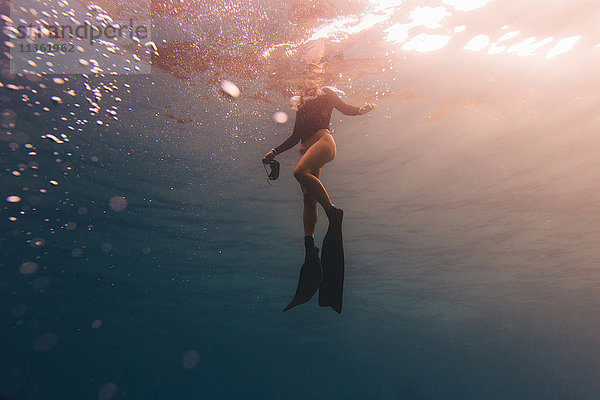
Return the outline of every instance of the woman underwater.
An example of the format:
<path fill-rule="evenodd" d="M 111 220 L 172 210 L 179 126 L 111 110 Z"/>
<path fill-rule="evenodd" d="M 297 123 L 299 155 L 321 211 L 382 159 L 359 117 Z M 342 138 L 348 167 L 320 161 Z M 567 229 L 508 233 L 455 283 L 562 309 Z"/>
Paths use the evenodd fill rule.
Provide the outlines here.
<path fill-rule="evenodd" d="M 267 163 L 278 155 L 301 143 L 299 160 L 294 170 L 294 175 L 300 184 L 303 194 L 304 207 L 303 218 L 306 258 L 301 270 L 296 295 L 290 304 L 285 308 L 284 312 L 295 306 L 309 301 L 320 286 L 319 301 L 320 306 L 330 306 L 341 313 L 344 264 L 341 226 L 343 215 L 343 210 L 334 206 L 320 179 L 321 168 L 336 157 L 336 144 L 329 128 L 332 114 L 334 108 L 346 115 L 352 116 L 365 114 L 375 108 L 376 104 L 367 104 L 361 107 L 356 107 L 346 103 L 338 97 L 338 91 L 331 87 L 321 87 L 321 79 L 318 75 L 309 73 L 302 79 L 300 95 L 292 97 L 292 105 L 296 112 L 295 124 L 292 135 L 279 146 L 268 152 L 263 158 L 263 163 Z M 318 203 L 322 206 L 329 220 L 329 227 L 324 239 L 321 261 L 318 256 L 319 249 L 315 247 L 314 236 L 318 215 Z"/>

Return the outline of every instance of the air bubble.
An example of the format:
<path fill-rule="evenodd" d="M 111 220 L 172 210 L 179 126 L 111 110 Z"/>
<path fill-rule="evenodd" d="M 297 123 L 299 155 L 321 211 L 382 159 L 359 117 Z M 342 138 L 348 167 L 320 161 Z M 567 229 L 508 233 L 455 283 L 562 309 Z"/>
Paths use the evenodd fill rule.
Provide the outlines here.
<path fill-rule="evenodd" d="M 10 109 L 6 109 L 2 111 L 2 117 L 6 119 L 13 120 L 17 118 L 17 114 L 14 110 Z"/>
<path fill-rule="evenodd" d="M 122 211 L 127 207 L 128 203 L 126 199 L 124 197 L 120 196 L 115 196 L 110 199 L 109 204 L 110 208 L 115 211 Z"/>
<path fill-rule="evenodd" d="M 11 196 L 6 197 L 6 201 L 12 203 L 17 203 L 21 201 L 21 199 L 20 197 L 15 195 L 11 195 Z"/>
<path fill-rule="evenodd" d="M 287 113 L 280 111 L 273 113 L 273 119 L 276 123 L 283 124 L 287 122 L 288 121 L 288 117 Z"/>
<path fill-rule="evenodd" d="M 42 238 L 36 238 L 32 240 L 31 239 L 30 246 L 36 248 L 43 247 L 45 244 L 45 240 Z"/>
<path fill-rule="evenodd" d="M 184 368 L 189 369 L 196 367 L 199 362 L 199 355 L 197 351 L 195 350 L 190 350 L 184 354 L 182 361 Z"/>
<path fill-rule="evenodd" d="M 52 332 L 48 332 L 39 336 L 34 343 L 34 348 L 36 351 L 45 352 L 51 350 L 56 344 L 58 340 L 58 336 Z"/>
<path fill-rule="evenodd" d="M 235 98 L 239 97 L 241 93 L 240 89 L 232 82 L 227 80 L 223 80 L 221 83 L 221 89 L 226 93 L 232 97 Z"/>
<path fill-rule="evenodd" d="M 25 262 L 21 264 L 20 268 L 19 268 L 21 273 L 25 275 L 30 275 L 34 273 L 38 270 L 38 264 L 34 262 L 30 261 L 29 262 Z"/>
<path fill-rule="evenodd" d="M 117 385 L 116 384 L 112 382 L 107 382 L 109 383 L 104 384 L 100 389 L 97 396 L 98 400 L 108 400 L 112 399 L 115 395 L 118 389 Z"/>

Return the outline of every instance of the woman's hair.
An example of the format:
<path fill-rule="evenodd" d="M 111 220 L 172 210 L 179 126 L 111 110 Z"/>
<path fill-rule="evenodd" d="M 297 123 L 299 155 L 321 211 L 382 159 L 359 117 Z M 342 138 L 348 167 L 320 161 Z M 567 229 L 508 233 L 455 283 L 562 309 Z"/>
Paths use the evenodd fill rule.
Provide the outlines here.
<path fill-rule="evenodd" d="M 308 100 L 313 99 L 319 96 L 326 94 L 326 91 L 331 91 L 339 97 L 345 95 L 343 91 L 339 89 L 334 86 L 325 86 L 316 88 L 312 96 L 300 95 L 296 95 L 290 98 L 289 103 L 290 107 L 296 111 L 298 111 L 304 104 Z"/>
<path fill-rule="evenodd" d="M 300 80 L 300 94 L 292 97 L 289 102 L 291 108 L 297 111 L 303 106 L 306 101 L 325 94 L 324 89 L 329 89 L 339 95 L 343 95 L 344 93 L 335 87 L 329 86 L 323 86 L 325 74 L 325 63 L 318 64 L 314 63 L 309 63 L 305 70 L 301 75 Z"/>
<path fill-rule="evenodd" d="M 319 87 L 314 89 L 314 91 L 309 94 L 305 93 L 291 97 L 289 103 L 292 109 L 297 111 L 304 105 L 306 101 L 313 99 L 324 94 L 323 89 Z"/>

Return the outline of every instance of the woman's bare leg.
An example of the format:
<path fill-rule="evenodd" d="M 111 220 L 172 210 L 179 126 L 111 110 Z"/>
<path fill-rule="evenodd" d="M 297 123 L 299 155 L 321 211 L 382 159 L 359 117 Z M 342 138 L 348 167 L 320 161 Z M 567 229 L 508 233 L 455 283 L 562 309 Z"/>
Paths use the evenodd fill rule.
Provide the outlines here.
<path fill-rule="evenodd" d="M 303 196 L 303 200 L 304 204 L 303 215 L 304 235 L 314 237 L 314 235 L 318 218 L 318 211 L 317 200 L 309 194 L 306 189 L 302 186 Z M 320 168 L 319 170 L 310 173 L 319 179 L 320 173 Z"/>
<path fill-rule="evenodd" d="M 311 171 L 319 170 L 321 167 L 335 158 L 336 152 L 335 142 L 330 134 L 324 134 L 320 139 L 307 150 L 298 163 L 294 171 L 294 175 L 299 182 L 306 193 L 317 201 L 324 208 L 326 212 L 332 209 L 333 205 L 327 192 L 318 177 L 314 176 Z"/>

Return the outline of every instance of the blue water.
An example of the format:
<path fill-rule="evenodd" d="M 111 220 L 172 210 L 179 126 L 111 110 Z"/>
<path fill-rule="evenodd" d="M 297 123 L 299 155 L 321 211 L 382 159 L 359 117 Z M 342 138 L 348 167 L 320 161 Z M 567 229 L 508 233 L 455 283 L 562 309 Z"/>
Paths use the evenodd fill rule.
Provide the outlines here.
<path fill-rule="evenodd" d="M 151 75 L 73 76 L 62 86 L 46 76 L 39 82 L 7 73 L 4 59 L 2 83 L 24 86 L 21 90 L 0 89 L 3 128 L 0 145 L 0 399 L 189 399 L 600 399 L 599 204 L 597 142 L 597 92 L 585 77 L 577 77 L 578 59 L 549 68 L 526 69 L 516 55 L 509 65 L 472 57 L 475 66 L 464 65 L 445 50 L 434 55 L 408 57 L 401 79 L 379 78 L 374 82 L 402 95 L 378 98 L 378 108 L 365 117 L 346 117 L 336 112 L 332 121 L 339 153 L 323 171 L 323 181 L 335 204 L 345 209 L 346 280 L 342 315 L 318 306 L 315 299 L 282 315 L 281 311 L 293 295 L 303 255 L 301 192 L 292 175 L 297 148 L 281 155 L 282 177 L 268 186 L 260 158 L 289 135 L 294 116 L 281 94 L 267 92 L 270 103 L 224 95 L 213 81 L 183 81 L 155 68 Z M 103 92 L 100 108 L 118 106 L 118 120 L 88 114 L 85 83 Z M 270 115 L 284 108 L 291 116 L 289 123 L 276 126 Z M 355 105 L 367 101 L 348 83 L 340 83 Z M 260 82 L 237 80 L 247 92 L 261 90 Z M 58 143 L 40 136 L 65 132 L 70 141 Z M 315 239 L 319 247 L 327 225 L 320 219 Z M 78 132 L 69 129 L 78 118 L 91 120 Z M 42 103 L 29 108 L 22 98 L 23 92 Z M 371 86 L 368 75 L 353 85 L 365 89 Z M 163 114 L 194 120 L 180 124 Z M 64 104 L 52 104 L 52 95 L 62 95 Z M 435 73 L 448 60 L 449 74 Z M 47 86 L 35 95 L 30 91 L 42 82 Z M 8 202 L 8 196 L 19 196 L 20 202 Z M 68 86 L 76 96 L 63 94 Z"/>

